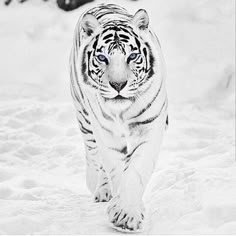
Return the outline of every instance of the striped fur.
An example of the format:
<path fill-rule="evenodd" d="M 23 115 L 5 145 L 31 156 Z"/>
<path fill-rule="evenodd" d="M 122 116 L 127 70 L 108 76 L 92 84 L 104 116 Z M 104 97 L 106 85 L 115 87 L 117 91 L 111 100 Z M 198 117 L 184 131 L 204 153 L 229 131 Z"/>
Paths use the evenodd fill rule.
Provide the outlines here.
<path fill-rule="evenodd" d="M 71 92 L 76 110 L 77 118 L 83 137 L 86 151 L 87 167 L 87 184 L 94 196 L 95 201 L 111 201 L 107 211 L 110 220 L 117 229 L 124 230 L 136 231 L 141 229 L 144 218 L 142 196 L 146 186 L 154 169 L 166 125 L 168 124 L 167 108 L 168 104 L 165 86 L 165 70 L 164 63 L 159 42 L 153 31 L 150 29 L 148 16 L 145 10 L 139 10 L 134 16 L 129 14 L 125 9 L 113 4 L 103 4 L 88 11 L 81 16 L 76 27 L 70 61 L 71 85 Z"/>

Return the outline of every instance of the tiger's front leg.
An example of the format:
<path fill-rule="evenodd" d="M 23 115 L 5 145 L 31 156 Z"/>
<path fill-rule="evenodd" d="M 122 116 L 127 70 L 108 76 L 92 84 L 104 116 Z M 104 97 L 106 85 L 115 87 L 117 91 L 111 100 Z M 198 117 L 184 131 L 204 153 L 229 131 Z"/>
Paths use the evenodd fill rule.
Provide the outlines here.
<path fill-rule="evenodd" d="M 101 165 L 99 172 L 99 174 L 97 180 L 97 184 L 96 189 L 94 193 L 94 198 L 95 202 L 109 202 L 112 197 L 111 188 L 108 177 L 104 168 Z"/>
<path fill-rule="evenodd" d="M 111 201 L 107 210 L 110 222 L 119 230 L 126 231 L 139 231 L 143 229 L 143 224 L 145 212 L 144 206 L 142 198 L 146 187 L 153 172 L 158 155 L 163 135 L 164 130 L 164 126 L 161 122 L 154 128 L 152 128 L 148 134 L 141 138 L 135 138 L 131 139 L 134 140 L 131 144 L 131 152 L 127 155 L 126 159 L 126 163 L 123 174 L 122 174 L 117 193 Z"/>
<path fill-rule="evenodd" d="M 99 154 L 97 145 L 94 136 L 91 134 L 85 134 L 87 135 L 83 135 L 84 140 L 86 149 L 86 159 L 87 163 L 86 174 L 86 179 L 88 188 L 93 195 L 95 203 L 96 202 L 108 202 L 112 197 L 111 190 L 111 186 L 106 172 L 99 157 Z"/>

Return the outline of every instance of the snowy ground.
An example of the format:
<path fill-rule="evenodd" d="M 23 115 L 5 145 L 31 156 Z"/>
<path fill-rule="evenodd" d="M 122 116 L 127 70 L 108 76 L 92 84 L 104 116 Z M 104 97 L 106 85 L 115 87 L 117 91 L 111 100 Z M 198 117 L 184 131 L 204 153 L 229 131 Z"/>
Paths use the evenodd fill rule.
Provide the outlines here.
<path fill-rule="evenodd" d="M 0 234 L 117 234 L 108 224 L 105 212 L 107 203 L 94 204 L 85 184 L 85 170 L 84 151 L 82 141 L 75 118 L 69 92 L 68 59 L 73 29 L 80 12 L 85 10 L 89 5 L 70 13 L 64 13 L 52 5 L 36 0 L 21 5 L 16 3 L 9 7 L 0 6 L 0 191 Z M 151 22 L 159 36 L 166 59 L 168 71 L 168 89 L 170 108 L 170 125 L 165 138 L 157 167 L 145 195 L 148 220 L 144 234 L 236 234 L 236 173 L 235 150 L 235 53 L 234 8 L 235 1 L 231 0 L 198 1 L 190 0 L 141 0 L 137 2 L 122 1 L 121 4 L 131 9 L 146 8 L 150 14 Z"/>

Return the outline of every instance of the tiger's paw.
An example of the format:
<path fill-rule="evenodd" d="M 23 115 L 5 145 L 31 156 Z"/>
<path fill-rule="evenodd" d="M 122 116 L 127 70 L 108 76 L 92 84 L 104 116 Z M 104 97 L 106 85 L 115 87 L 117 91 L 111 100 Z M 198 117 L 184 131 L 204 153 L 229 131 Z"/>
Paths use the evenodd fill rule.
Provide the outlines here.
<path fill-rule="evenodd" d="M 126 205 L 122 203 L 118 195 L 117 197 L 113 198 L 107 210 L 109 220 L 112 224 L 113 227 L 119 231 L 126 232 L 141 232 L 143 229 L 144 213 L 143 215 L 144 209 L 144 208 L 141 204 L 137 206 L 124 206 Z"/>
<path fill-rule="evenodd" d="M 112 196 L 111 191 L 109 187 L 110 186 L 103 186 L 105 187 L 101 187 L 97 190 L 96 191 L 94 195 L 94 198 L 95 202 L 107 202 L 111 200 Z"/>

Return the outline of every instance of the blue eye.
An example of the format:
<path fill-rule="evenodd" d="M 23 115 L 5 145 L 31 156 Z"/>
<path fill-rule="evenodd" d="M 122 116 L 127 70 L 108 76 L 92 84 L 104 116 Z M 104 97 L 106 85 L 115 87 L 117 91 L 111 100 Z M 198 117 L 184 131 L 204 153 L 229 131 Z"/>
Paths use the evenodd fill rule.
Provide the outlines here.
<path fill-rule="evenodd" d="M 106 62 L 107 64 L 108 60 L 103 54 L 101 54 L 97 56 L 98 60 L 102 62 Z"/>
<path fill-rule="evenodd" d="M 128 62 L 132 60 L 135 60 L 137 58 L 138 54 L 139 53 L 131 53 L 128 58 L 127 60 Z"/>

